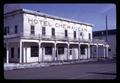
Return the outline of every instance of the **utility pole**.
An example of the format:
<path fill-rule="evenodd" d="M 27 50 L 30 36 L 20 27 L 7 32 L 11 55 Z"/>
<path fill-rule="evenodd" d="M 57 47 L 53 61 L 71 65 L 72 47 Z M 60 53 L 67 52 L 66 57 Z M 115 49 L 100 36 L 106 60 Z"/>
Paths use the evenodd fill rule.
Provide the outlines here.
<path fill-rule="evenodd" d="M 108 32 L 107 21 L 107 14 L 106 16 L 106 42 L 108 42 Z"/>

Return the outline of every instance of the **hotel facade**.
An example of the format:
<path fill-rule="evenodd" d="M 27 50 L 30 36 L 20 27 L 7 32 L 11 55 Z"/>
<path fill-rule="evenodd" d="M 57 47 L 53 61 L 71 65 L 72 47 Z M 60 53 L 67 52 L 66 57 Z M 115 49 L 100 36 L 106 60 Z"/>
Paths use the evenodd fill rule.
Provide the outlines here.
<path fill-rule="evenodd" d="M 93 39 L 92 36 L 92 30 L 94 26 L 91 24 L 80 22 L 73 20 L 63 18 L 54 16 L 39 12 L 40 11 L 33 11 L 25 9 L 19 9 L 17 10 L 11 11 L 4 14 L 4 49 L 5 49 L 4 61 L 9 64 L 10 63 L 26 63 L 39 62 L 43 62 L 50 61 L 48 62 L 57 61 L 61 61 L 76 60 L 83 59 L 98 58 L 99 56 L 98 51 L 99 53 L 99 49 L 102 49 L 102 56 L 100 57 L 109 57 L 108 54 L 108 49 L 109 45 L 103 40 Z M 96 49 L 96 52 L 93 52 L 94 49 Z"/>

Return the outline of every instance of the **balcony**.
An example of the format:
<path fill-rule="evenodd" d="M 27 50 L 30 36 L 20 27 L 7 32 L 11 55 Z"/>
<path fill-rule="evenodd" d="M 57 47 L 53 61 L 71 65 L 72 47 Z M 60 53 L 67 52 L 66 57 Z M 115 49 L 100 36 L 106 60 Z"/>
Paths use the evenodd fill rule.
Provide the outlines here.
<path fill-rule="evenodd" d="M 55 41 L 63 41 L 76 42 L 90 43 L 95 43 L 106 44 L 105 40 L 96 39 L 90 40 L 86 40 L 82 38 L 83 39 L 78 38 L 74 38 L 62 36 L 53 36 L 47 35 L 33 34 L 34 35 L 28 34 L 24 34 L 20 33 L 22 34 L 18 34 L 8 35 L 4 36 L 4 38 L 11 38 L 16 37 L 17 39 L 17 37 L 21 38 L 30 39 L 38 39 L 42 40 Z"/>
<path fill-rule="evenodd" d="M 104 44 L 106 44 L 108 43 L 104 40 L 98 39 L 94 39 L 93 38 L 92 43 Z"/>

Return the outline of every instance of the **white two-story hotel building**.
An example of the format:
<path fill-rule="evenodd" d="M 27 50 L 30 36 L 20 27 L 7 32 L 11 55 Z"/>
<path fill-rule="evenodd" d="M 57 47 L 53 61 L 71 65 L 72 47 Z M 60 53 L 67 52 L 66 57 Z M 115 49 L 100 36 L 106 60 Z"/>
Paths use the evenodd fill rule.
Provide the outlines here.
<path fill-rule="evenodd" d="M 94 40 L 92 37 L 92 33 L 93 25 L 72 20 L 59 17 L 53 16 L 36 11 L 33 11 L 25 9 L 18 9 L 4 14 L 4 37 L 5 61 L 7 63 L 25 63 L 36 62 L 55 61 L 75 60 L 82 59 L 87 59 L 95 57 L 99 57 L 98 52 L 100 47 L 101 48 L 103 49 L 103 57 L 108 57 L 108 49 L 109 45 L 105 42 L 102 40 Z M 96 54 L 94 57 L 92 50 L 95 49 L 96 49 Z"/>

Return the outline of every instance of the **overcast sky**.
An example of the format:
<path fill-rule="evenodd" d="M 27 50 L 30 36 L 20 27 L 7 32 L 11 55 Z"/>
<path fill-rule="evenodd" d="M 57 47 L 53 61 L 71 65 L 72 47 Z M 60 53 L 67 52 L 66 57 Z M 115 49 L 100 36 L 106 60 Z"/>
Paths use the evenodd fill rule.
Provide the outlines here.
<path fill-rule="evenodd" d="M 105 30 L 106 25 L 105 24 L 105 18 L 107 14 L 108 20 L 108 29 L 116 29 L 116 5 L 114 4 L 53 4 L 49 3 L 51 4 L 20 4 L 14 5 L 13 9 L 14 8 L 24 8 L 37 11 L 41 11 L 41 12 L 56 16 L 62 17 L 65 18 L 73 19 L 79 21 L 86 22 L 94 25 L 93 31 L 104 30 Z M 9 7 L 8 9 L 10 9 Z"/>

